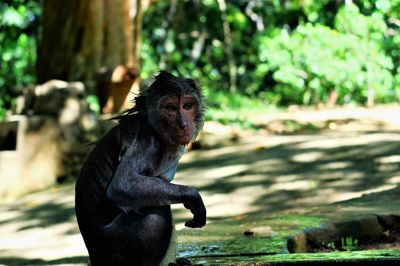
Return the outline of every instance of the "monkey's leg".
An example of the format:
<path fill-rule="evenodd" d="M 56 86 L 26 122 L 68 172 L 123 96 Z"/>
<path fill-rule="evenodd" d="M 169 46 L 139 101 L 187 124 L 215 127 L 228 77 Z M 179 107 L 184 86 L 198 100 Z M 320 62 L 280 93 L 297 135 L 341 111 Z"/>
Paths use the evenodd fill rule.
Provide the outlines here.
<path fill-rule="evenodd" d="M 121 264 L 127 264 L 138 265 L 138 261 L 142 261 L 141 265 L 145 266 L 150 265 L 152 266 L 161 264 L 170 243 L 172 228 L 171 211 L 169 206 L 151 207 L 140 210 L 144 214 L 139 214 L 134 212 L 122 213 L 113 220 L 110 224 L 105 227 L 105 234 L 114 244 L 111 252 L 116 252 L 115 256 L 122 259 Z"/>
<path fill-rule="evenodd" d="M 171 264 L 169 263 L 174 263 L 176 262 L 177 238 L 177 234 L 175 228 L 175 223 L 172 214 L 171 215 L 172 227 L 170 241 L 168 248 L 164 257 L 160 265 L 163 266 L 167 266 Z"/>

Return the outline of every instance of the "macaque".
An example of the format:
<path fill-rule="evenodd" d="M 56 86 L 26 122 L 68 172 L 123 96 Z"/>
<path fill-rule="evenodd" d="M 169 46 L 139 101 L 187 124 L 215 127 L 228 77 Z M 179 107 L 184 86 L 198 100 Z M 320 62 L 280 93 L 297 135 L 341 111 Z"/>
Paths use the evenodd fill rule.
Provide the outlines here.
<path fill-rule="evenodd" d="M 178 162 L 189 144 L 194 141 L 203 125 L 205 109 L 202 92 L 193 80 L 186 78 L 180 78 L 162 70 L 155 78 L 154 82 L 135 99 L 135 106 L 118 116 L 119 123 L 98 141 L 83 165 L 76 184 L 76 214 L 80 230 L 89 253 L 91 265 L 169 265 L 190 265 L 176 260 L 165 261 L 172 237 L 174 226 L 170 206 L 172 204 L 181 204 L 193 213 L 193 218 L 185 223 L 186 227 L 201 228 L 206 224 L 206 209 L 199 193 L 195 188 L 171 183 L 177 169 Z"/>

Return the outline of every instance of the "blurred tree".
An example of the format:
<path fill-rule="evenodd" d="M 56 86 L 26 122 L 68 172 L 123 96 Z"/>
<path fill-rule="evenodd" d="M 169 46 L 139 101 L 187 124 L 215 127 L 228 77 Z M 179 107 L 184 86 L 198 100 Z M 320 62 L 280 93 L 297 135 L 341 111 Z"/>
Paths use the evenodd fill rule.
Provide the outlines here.
<path fill-rule="evenodd" d="M 98 0 L 88 1 L 72 0 L 68 1 L 44 0 L 43 5 L 43 35 L 38 49 L 37 72 L 38 82 L 42 83 L 50 79 L 79 80 L 86 82 L 93 80 L 95 74 L 101 66 L 113 69 L 118 65 L 132 66 L 139 69 L 139 59 L 142 5 L 142 0 Z"/>
<path fill-rule="evenodd" d="M 229 72 L 229 86 L 230 92 L 235 93 L 237 90 L 237 68 L 232 50 L 232 36 L 230 26 L 228 19 L 226 3 L 225 0 L 217 0 L 221 14 L 223 30 L 224 42 L 224 48 L 226 56 L 227 56 Z"/>
<path fill-rule="evenodd" d="M 2 0 L 0 6 L 0 115 L 10 108 L 15 98 L 21 91 L 16 88 L 37 82 L 34 74 L 36 58 L 37 36 L 43 35 L 39 48 L 39 60 L 37 70 L 40 82 L 50 78 L 89 81 L 100 66 L 106 66 L 111 69 L 118 64 L 127 64 L 132 61 L 138 67 L 137 44 L 141 44 L 141 77 L 146 78 L 161 69 L 198 79 L 209 99 L 209 106 L 219 107 L 224 96 L 229 103 L 246 102 L 233 100 L 232 91 L 274 104 L 315 104 L 321 101 L 328 103 L 332 94 L 337 95 L 337 103 L 366 103 L 399 101 L 400 92 L 400 0 L 215 0 L 136 0 L 104 0 L 82 1 L 74 0 L 61 2 L 54 0 Z M 131 48 L 134 60 L 125 54 Z M 139 41 L 140 21 L 144 22 Z M 39 3 L 44 3 L 44 18 Z"/>
<path fill-rule="evenodd" d="M 35 82 L 35 70 L 34 66 L 36 61 L 36 42 L 39 31 L 39 17 L 41 13 L 40 5 L 38 0 L 4 0 L 0 2 L 0 95 L 0 120 L 5 116 L 6 112 L 15 106 L 15 98 L 22 92 L 21 88 L 26 86 Z"/>

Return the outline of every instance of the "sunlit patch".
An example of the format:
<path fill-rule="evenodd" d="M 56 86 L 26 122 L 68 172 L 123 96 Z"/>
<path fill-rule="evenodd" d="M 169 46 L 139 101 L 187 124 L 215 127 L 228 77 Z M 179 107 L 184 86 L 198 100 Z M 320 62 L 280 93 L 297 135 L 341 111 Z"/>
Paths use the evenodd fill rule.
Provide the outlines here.
<path fill-rule="evenodd" d="M 20 211 L 12 210 L 8 210 L 6 211 L 2 211 L 0 218 L 0 223 L 6 221 L 14 219 L 18 217 L 21 213 Z"/>
<path fill-rule="evenodd" d="M 348 168 L 352 166 L 352 164 L 351 162 L 347 162 L 341 161 L 343 162 L 331 162 L 318 165 L 318 169 L 321 170 L 332 170 L 343 169 Z"/>
<path fill-rule="evenodd" d="M 337 129 L 337 124 L 333 122 L 330 122 L 328 126 L 329 128 L 329 129 L 333 130 Z"/>
<path fill-rule="evenodd" d="M 393 184 L 399 184 L 400 182 L 400 176 L 394 176 L 387 180 L 388 183 Z"/>
<path fill-rule="evenodd" d="M 307 190 L 311 189 L 316 188 L 318 183 L 316 181 L 310 180 L 299 180 L 290 182 L 282 183 L 277 183 L 271 186 L 270 187 L 271 190 L 287 190 L 291 191 L 296 190 Z"/>
<path fill-rule="evenodd" d="M 223 148 L 208 150 L 207 153 L 194 153 L 196 152 L 189 153 L 184 155 L 180 161 L 181 164 L 188 162 L 189 162 L 196 159 L 197 160 L 207 159 L 207 160 L 212 157 L 224 156 L 228 155 L 233 154 L 233 153 L 238 154 L 238 148 L 234 146 L 228 146 Z M 248 147 L 242 147 L 241 151 L 244 152 L 248 151 Z"/>
<path fill-rule="evenodd" d="M 263 167 L 267 167 L 269 169 L 276 167 L 280 167 L 286 162 L 282 159 L 276 159 L 268 158 L 270 159 L 259 160 L 257 161 L 252 165 L 256 168 Z"/>
<path fill-rule="evenodd" d="M 327 202 L 331 203 L 348 200 L 355 198 L 358 198 L 366 194 L 381 192 L 383 191 L 390 190 L 396 187 L 398 185 L 392 184 L 385 184 L 383 185 L 375 188 L 362 191 L 355 192 L 347 191 L 340 191 L 340 193 L 335 193 L 335 195 L 331 197 L 329 201 Z"/>
<path fill-rule="evenodd" d="M 227 193 L 203 192 L 202 194 L 204 202 L 207 207 L 207 218 L 217 217 L 221 217 L 221 213 L 225 216 L 235 216 L 250 212 L 255 212 L 260 211 L 260 206 L 256 206 L 254 203 L 254 198 L 260 197 L 264 194 L 266 190 L 264 186 L 260 185 L 256 185 L 252 186 L 243 186 L 235 189 L 235 197 L 227 197 Z M 174 219 L 190 219 L 192 215 L 188 212 L 179 212 L 174 214 Z M 184 221 L 176 224 L 176 229 L 179 230 L 184 228 Z M 177 206 L 172 205 L 172 208 L 179 211 L 181 209 Z"/>
<path fill-rule="evenodd" d="M 400 138 L 398 134 L 378 133 L 373 134 L 369 134 L 360 136 L 335 138 L 329 138 L 310 141 L 296 145 L 296 147 L 304 149 L 328 149 L 335 148 L 339 146 L 341 147 L 345 147 L 363 145 L 367 145 L 376 142 L 381 142 L 383 138 L 387 141 L 400 141 Z"/>
<path fill-rule="evenodd" d="M 383 173 L 394 172 L 396 172 L 399 168 L 399 164 L 397 163 L 385 163 L 383 164 L 378 164 L 376 168 L 375 167 L 376 171 Z"/>
<path fill-rule="evenodd" d="M 349 188 L 353 186 L 357 186 L 360 182 L 360 180 L 364 178 L 366 176 L 361 172 L 352 172 L 345 175 L 343 173 L 340 179 L 336 175 L 337 179 L 329 183 L 329 186 L 333 188 L 338 188 L 340 189 L 345 188 Z M 335 177 L 333 176 L 332 176 L 333 178 Z"/>
<path fill-rule="evenodd" d="M 205 204 L 207 207 L 207 217 L 220 217 L 222 212 L 227 216 L 233 216 L 238 215 L 244 213 L 258 211 L 259 207 L 254 205 L 254 199 L 262 196 L 265 192 L 265 187 L 261 185 L 256 185 L 252 186 L 244 186 L 240 187 L 235 190 L 235 197 L 227 197 L 226 194 L 212 194 L 206 195 L 205 200 Z"/>
<path fill-rule="evenodd" d="M 339 181 L 344 178 L 348 178 L 346 174 L 346 176 L 342 173 L 344 172 L 327 170 L 328 171 L 319 172 L 315 173 L 315 178 L 313 179 L 317 179 L 319 180 L 325 184 L 325 186 L 328 185 L 329 182 L 329 186 L 334 184 L 335 182 Z M 352 178 L 360 178 L 363 176 L 362 173 L 357 172 L 352 174 Z"/>
<path fill-rule="evenodd" d="M 320 159 L 326 156 L 324 152 L 314 151 L 315 152 L 300 153 L 302 154 L 294 155 L 292 158 L 293 161 L 302 163 L 307 162 L 312 162 Z"/>
<path fill-rule="evenodd" d="M 203 172 L 204 178 L 209 179 L 217 179 L 238 174 L 247 170 L 249 166 L 245 164 L 239 164 L 237 165 L 233 165 L 222 167 L 217 168 L 209 170 Z"/>
<path fill-rule="evenodd" d="M 377 157 L 376 162 L 381 163 L 400 163 L 400 155 L 391 155 L 393 156 L 388 156 L 380 158 L 378 158 Z"/>
<path fill-rule="evenodd" d="M 285 175 L 276 177 L 275 180 L 278 183 L 282 183 L 291 182 L 297 180 L 299 177 L 299 175 L 294 175 L 294 174 L 292 175 Z"/>
<path fill-rule="evenodd" d="M 241 183 L 258 182 L 263 182 L 268 178 L 264 175 L 260 175 L 262 174 L 258 175 L 251 175 L 239 176 L 235 176 L 229 179 L 229 182 Z"/>

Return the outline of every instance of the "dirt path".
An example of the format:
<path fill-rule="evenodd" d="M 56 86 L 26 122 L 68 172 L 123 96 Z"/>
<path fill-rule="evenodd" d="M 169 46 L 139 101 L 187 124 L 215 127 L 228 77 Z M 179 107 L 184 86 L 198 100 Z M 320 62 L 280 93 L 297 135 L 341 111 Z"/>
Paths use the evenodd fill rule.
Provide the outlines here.
<path fill-rule="evenodd" d="M 388 108 L 386 113 L 379 109 L 378 115 L 368 110 L 355 116 L 354 110 L 339 116 L 334 112 L 330 115 L 325 113 L 316 120 L 317 115 L 305 120 L 298 120 L 299 112 L 275 115 L 275 119 L 259 120 L 259 124 L 266 129 L 255 132 L 242 132 L 210 123 L 206 125 L 202 143 L 203 148 L 191 151 L 182 159 L 175 182 L 194 186 L 198 188 L 203 196 L 208 210 L 208 223 L 220 223 L 250 215 L 262 213 L 262 218 L 284 213 L 308 211 L 314 207 L 354 198 L 368 193 L 393 189 L 400 183 L 400 108 Z M 23 197 L 12 203 L 2 204 L 0 208 L 0 265 L 86 265 L 87 253 L 76 225 L 73 207 L 73 185 L 69 184 Z M 185 220 L 191 216 L 182 206 L 174 206 L 177 228 L 181 229 Z M 286 134 L 270 134 L 278 125 L 282 133 L 288 125 L 287 120 L 298 121 L 297 131 Z M 397 211 L 398 207 L 390 204 L 389 198 L 381 210 Z M 193 231 L 192 241 L 196 242 L 196 231 Z"/>

